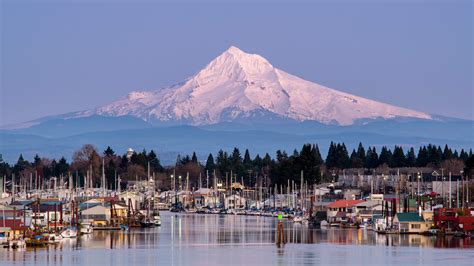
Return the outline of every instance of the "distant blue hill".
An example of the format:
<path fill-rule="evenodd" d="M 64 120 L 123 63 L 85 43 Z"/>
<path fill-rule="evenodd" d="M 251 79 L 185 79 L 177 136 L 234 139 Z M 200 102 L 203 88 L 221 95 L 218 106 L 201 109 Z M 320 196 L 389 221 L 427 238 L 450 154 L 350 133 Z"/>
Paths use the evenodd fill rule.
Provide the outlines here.
<path fill-rule="evenodd" d="M 279 121 L 279 123 L 227 123 L 201 127 L 185 126 L 151 125 L 141 120 L 129 117 L 110 117 L 92 116 L 94 117 L 63 120 L 51 120 L 29 128 L 0 131 L 0 152 L 5 160 L 15 162 L 21 152 L 29 160 L 36 154 L 47 157 L 56 157 L 64 156 L 70 160 L 74 151 L 87 143 L 93 144 L 101 151 L 110 145 L 117 153 L 122 154 L 130 147 L 138 151 L 154 149 L 164 164 L 173 164 L 178 154 L 189 154 L 195 151 L 203 161 L 209 152 L 215 153 L 220 149 L 230 151 L 235 147 L 242 149 L 248 148 L 254 157 L 256 153 L 263 154 L 267 152 L 273 156 L 276 150 L 283 149 L 290 153 L 308 142 L 318 144 L 324 157 L 330 141 L 345 142 L 349 149 L 355 148 L 360 141 L 366 146 L 376 146 L 379 150 L 382 145 L 392 146 L 397 145 L 418 147 L 430 143 L 443 146 L 447 144 L 456 149 L 468 149 L 474 147 L 474 122 L 465 120 L 441 121 L 412 120 L 404 121 L 388 120 L 343 127 L 310 122 Z"/>
<path fill-rule="evenodd" d="M 138 118 L 130 116 L 122 116 L 118 117 L 93 115 L 93 116 L 70 119 L 63 119 L 59 117 L 46 120 L 27 128 L 22 128 L 7 130 L 2 130 L 3 132 L 25 134 L 36 135 L 46 137 L 60 137 L 76 135 L 89 132 L 122 130 L 125 129 L 134 129 L 151 128 L 152 125 Z"/>

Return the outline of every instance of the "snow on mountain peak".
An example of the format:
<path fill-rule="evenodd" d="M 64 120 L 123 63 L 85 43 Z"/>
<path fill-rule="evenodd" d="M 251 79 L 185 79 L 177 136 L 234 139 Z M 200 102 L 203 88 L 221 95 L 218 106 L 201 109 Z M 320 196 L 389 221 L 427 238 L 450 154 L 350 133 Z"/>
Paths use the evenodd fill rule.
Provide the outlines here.
<path fill-rule="evenodd" d="M 275 68 L 264 58 L 259 55 L 246 53 L 238 48 L 231 46 L 196 74 L 180 85 L 153 91 L 132 92 L 125 98 L 96 109 L 94 113 L 104 115 L 132 115 L 146 120 L 175 121 L 196 125 L 211 124 L 238 119 L 244 119 L 263 114 L 269 114 L 301 121 L 313 120 L 328 124 L 333 123 L 344 125 L 350 125 L 359 119 L 392 118 L 400 116 L 427 119 L 431 119 L 430 115 L 420 112 L 378 102 L 328 88 L 302 79 Z"/>
<path fill-rule="evenodd" d="M 218 76 L 236 80 L 242 80 L 249 79 L 258 75 L 271 75 L 274 69 L 272 65 L 264 58 L 255 54 L 248 54 L 233 46 L 231 47 L 213 60 L 202 70 L 198 74 L 195 78 L 201 79 L 205 82 Z"/>

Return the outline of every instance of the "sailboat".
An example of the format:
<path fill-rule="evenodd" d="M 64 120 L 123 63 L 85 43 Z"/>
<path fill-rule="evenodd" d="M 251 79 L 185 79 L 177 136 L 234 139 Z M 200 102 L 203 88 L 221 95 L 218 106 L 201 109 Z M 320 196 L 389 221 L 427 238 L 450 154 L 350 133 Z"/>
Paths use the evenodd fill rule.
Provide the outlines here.
<path fill-rule="evenodd" d="M 147 205 L 147 211 L 145 216 L 141 221 L 140 223 L 141 227 L 151 227 L 155 226 L 155 224 L 154 220 L 151 216 L 150 213 L 150 200 L 148 200 Z"/>

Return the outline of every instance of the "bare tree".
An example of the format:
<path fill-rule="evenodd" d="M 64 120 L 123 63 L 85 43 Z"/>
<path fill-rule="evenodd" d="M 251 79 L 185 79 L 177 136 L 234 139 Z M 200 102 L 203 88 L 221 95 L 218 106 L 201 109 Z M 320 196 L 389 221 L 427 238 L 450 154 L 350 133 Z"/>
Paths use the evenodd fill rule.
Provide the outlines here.
<path fill-rule="evenodd" d="M 140 165 L 132 164 L 127 167 L 127 171 L 124 176 L 126 180 L 134 180 L 139 179 L 137 180 L 142 180 L 146 175 L 145 169 L 141 166 Z"/>
<path fill-rule="evenodd" d="M 79 171 L 84 174 L 90 169 L 92 169 L 92 179 L 94 183 L 100 182 L 101 170 L 101 165 L 102 163 L 101 158 L 96 149 L 93 145 L 89 144 L 85 144 L 81 149 L 74 152 L 73 156 L 72 169 Z"/>
<path fill-rule="evenodd" d="M 445 172 L 450 172 L 455 175 L 458 175 L 462 171 L 465 166 L 463 161 L 458 159 L 447 159 L 449 160 L 444 160 L 441 164 L 441 168 L 445 168 Z"/>

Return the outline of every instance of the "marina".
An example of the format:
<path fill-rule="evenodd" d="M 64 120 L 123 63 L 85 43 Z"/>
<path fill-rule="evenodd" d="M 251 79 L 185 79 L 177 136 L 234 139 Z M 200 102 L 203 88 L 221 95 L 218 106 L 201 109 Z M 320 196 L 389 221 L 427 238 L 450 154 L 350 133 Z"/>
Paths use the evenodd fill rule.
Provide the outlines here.
<path fill-rule="evenodd" d="M 350 266 L 413 265 L 474 266 L 474 132 L 472 66 L 472 1 L 372 1 L 362 0 L 340 1 L 260 1 L 204 1 L 2 0 L 0 115 L 0 266 L 97 266 L 165 265 L 178 266 L 346 265 Z"/>
<path fill-rule="evenodd" d="M 417 265 L 422 261 L 427 264 L 434 264 L 441 261 L 447 261 L 456 265 L 470 265 L 474 257 L 473 242 L 469 239 L 450 236 L 438 238 L 420 235 L 380 235 L 370 230 L 349 228 L 345 229 L 331 227 L 318 229 L 285 221 L 285 237 L 288 243 L 279 248 L 275 245 L 276 219 L 272 217 L 257 216 L 171 213 L 166 211 L 162 213 L 162 226 L 151 228 L 133 228 L 128 231 L 95 231 L 89 235 L 83 235 L 75 239 L 63 239 L 59 244 L 42 247 L 30 247 L 13 251 L 6 249 L 0 250 L 0 264 L 5 265 L 29 264 L 42 265 L 56 264 L 61 265 L 107 264 L 114 265 L 156 264 L 171 265 L 239 265 L 243 264 L 252 265 L 312 265 L 320 263 L 327 265 Z"/>

